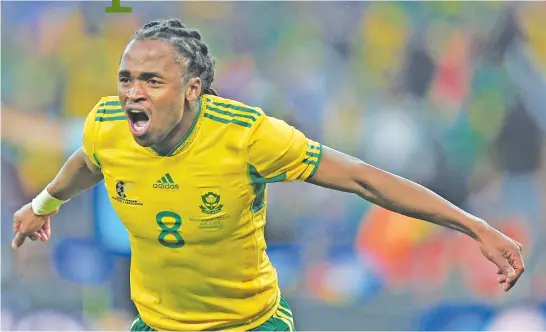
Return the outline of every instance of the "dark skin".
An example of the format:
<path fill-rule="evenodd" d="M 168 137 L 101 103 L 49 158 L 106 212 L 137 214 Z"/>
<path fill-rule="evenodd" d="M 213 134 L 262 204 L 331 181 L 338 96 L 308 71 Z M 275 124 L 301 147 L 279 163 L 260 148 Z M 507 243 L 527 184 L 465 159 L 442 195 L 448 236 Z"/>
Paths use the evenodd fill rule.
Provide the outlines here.
<path fill-rule="evenodd" d="M 323 155 L 317 171 L 307 182 L 324 187 L 356 194 L 371 202 L 393 211 L 459 231 L 475 239 L 483 255 L 498 267 L 498 281 L 506 292 L 511 289 L 524 271 L 521 245 L 498 231 L 482 220 L 463 211 L 431 191 L 413 182 L 376 168 L 358 159 L 323 146 Z M 184 72 L 177 62 L 176 54 L 169 44 L 159 41 L 136 41 L 129 44 L 123 55 L 120 67 L 119 97 L 125 112 L 135 107 L 145 111 L 152 121 L 147 134 L 134 138 L 142 146 L 152 146 L 164 153 L 170 151 L 188 131 L 195 117 L 198 98 L 201 92 L 201 82 L 199 78 L 183 79 Z M 94 185 L 102 179 L 102 175 L 80 149 L 67 162 L 47 189 L 50 194 L 58 199 L 65 200 Z M 14 231 L 16 235 L 12 247 L 17 248 L 22 245 L 26 237 L 47 241 L 50 237 L 50 215 L 38 216 L 32 210 L 29 203 L 14 214 Z"/>
<path fill-rule="evenodd" d="M 127 47 L 121 59 L 119 73 L 118 93 L 122 108 L 126 111 L 135 108 L 145 111 L 151 122 L 148 132 L 142 136 L 134 136 L 137 143 L 144 147 L 152 146 L 158 151 L 164 154 L 168 153 L 184 136 L 189 130 L 196 116 L 197 101 L 201 93 L 201 81 L 199 77 L 185 80 L 183 70 L 177 62 L 186 60 L 177 58 L 175 52 L 169 44 L 158 40 L 147 40 L 145 41 L 132 41 Z"/>

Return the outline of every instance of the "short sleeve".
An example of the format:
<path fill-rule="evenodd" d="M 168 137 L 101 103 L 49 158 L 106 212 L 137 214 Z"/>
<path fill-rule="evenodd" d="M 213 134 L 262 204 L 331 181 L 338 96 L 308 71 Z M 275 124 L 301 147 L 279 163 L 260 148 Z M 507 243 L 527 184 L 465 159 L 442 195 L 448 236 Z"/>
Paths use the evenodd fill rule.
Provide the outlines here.
<path fill-rule="evenodd" d="M 84 152 L 88 157 L 94 165 L 100 168 L 100 163 L 96 155 L 95 147 L 98 127 L 98 122 L 96 121 L 97 113 L 98 108 L 102 105 L 104 99 L 101 99 L 93 108 L 89 114 L 88 114 L 84 124 L 82 142 L 82 147 Z"/>
<path fill-rule="evenodd" d="M 281 120 L 264 115 L 260 119 L 250 137 L 249 145 L 248 160 L 250 167 L 250 174 L 252 178 L 257 178 L 266 179 L 266 182 L 288 182 L 298 180 L 304 181 L 313 175 L 316 171 L 320 162 L 322 151 L 322 145 L 308 138 L 300 131 Z"/>

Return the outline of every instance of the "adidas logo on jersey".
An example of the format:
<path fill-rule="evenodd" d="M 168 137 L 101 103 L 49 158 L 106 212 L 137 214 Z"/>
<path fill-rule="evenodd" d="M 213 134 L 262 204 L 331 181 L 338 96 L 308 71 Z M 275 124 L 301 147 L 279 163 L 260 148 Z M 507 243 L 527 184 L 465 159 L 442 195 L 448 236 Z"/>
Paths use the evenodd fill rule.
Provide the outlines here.
<path fill-rule="evenodd" d="M 179 189 L 178 183 L 177 185 L 172 178 L 169 173 L 167 173 L 159 180 L 157 180 L 157 182 L 153 184 L 153 188 L 162 189 L 167 189 L 174 190 Z"/>

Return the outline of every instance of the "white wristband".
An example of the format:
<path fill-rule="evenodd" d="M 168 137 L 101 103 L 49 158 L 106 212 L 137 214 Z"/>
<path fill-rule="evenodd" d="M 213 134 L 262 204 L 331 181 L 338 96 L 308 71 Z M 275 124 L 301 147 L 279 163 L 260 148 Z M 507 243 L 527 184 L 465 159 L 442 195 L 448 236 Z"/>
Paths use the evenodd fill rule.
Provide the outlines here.
<path fill-rule="evenodd" d="M 51 196 L 48 192 L 46 187 L 44 190 L 33 199 L 31 204 L 33 212 L 37 215 L 44 215 L 49 214 L 57 210 L 60 206 L 69 200 L 63 201 Z"/>

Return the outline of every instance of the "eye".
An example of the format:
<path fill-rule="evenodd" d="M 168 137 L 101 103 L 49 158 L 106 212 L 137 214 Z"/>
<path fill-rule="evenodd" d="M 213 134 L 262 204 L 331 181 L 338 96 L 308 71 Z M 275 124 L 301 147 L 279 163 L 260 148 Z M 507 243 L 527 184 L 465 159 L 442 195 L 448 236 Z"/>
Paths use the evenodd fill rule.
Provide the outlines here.
<path fill-rule="evenodd" d="M 154 79 L 150 79 L 149 81 L 148 79 L 148 83 L 153 86 L 157 86 L 161 84 L 160 83 L 158 80 Z"/>
<path fill-rule="evenodd" d="M 120 83 L 127 83 L 131 80 L 127 77 L 120 77 L 119 80 Z"/>

